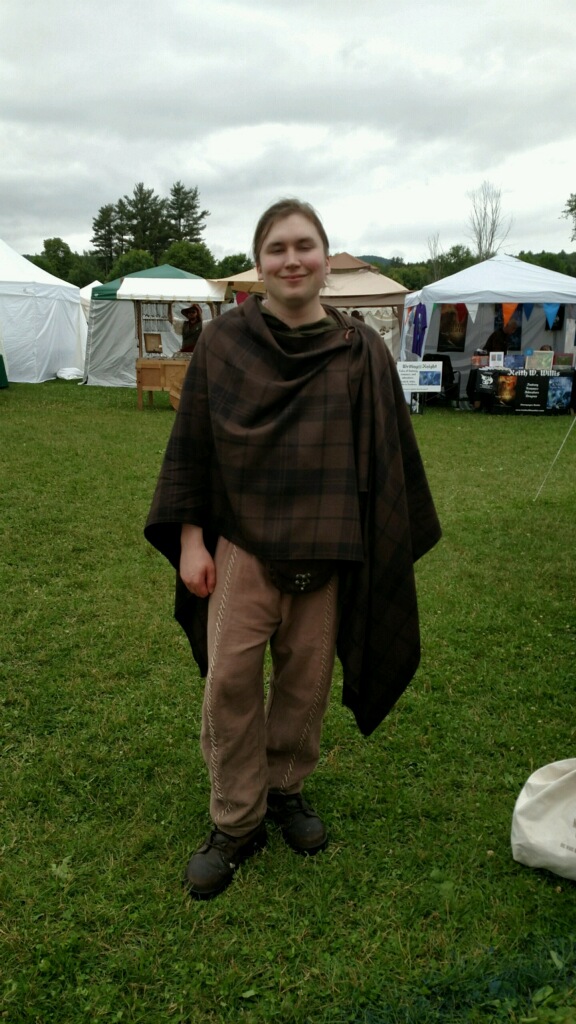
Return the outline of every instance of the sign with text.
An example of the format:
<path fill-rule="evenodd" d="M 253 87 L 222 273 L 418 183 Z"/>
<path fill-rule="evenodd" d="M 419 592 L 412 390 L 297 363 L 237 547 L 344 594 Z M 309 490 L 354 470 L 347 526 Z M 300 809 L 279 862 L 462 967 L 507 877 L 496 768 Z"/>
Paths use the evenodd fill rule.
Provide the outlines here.
<path fill-rule="evenodd" d="M 413 361 L 400 361 L 396 364 L 403 390 L 407 392 L 440 392 L 442 379 L 442 362 L 429 361 L 425 362 Z"/>
<path fill-rule="evenodd" d="M 479 368 L 474 379 L 474 398 L 491 400 L 490 408 L 494 411 L 502 411 L 506 409 L 521 413 L 550 413 L 569 412 L 571 407 L 574 373 L 570 370 L 529 370 L 524 369 L 499 371 L 489 368 Z"/>

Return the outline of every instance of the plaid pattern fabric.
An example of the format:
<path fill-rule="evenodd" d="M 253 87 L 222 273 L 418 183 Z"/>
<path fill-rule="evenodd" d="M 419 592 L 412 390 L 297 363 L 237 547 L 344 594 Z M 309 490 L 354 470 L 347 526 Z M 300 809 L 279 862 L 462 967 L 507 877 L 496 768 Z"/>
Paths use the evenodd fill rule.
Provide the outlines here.
<path fill-rule="evenodd" d="M 252 297 L 239 308 L 210 323 L 204 330 L 184 382 L 179 409 L 161 472 L 154 515 L 155 521 L 174 519 L 208 527 L 265 560 L 308 559 L 362 560 L 363 552 L 348 381 L 348 368 L 351 345 L 342 326 L 335 322 L 331 331 L 282 345 L 271 332 L 261 314 L 258 301 Z"/>
<path fill-rule="evenodd" d="M 357 421 L 355 434 L 361 486 L 365 494 L 362 523 L 365 557 L 363 563 L 341 567 L 340 584 L 341 619 L 337 642 L 337 653 L 343 667 L 343 703 L 351 709 L 363 734 L 369 735 L 390 711 L 413 677 L 420 662 L 420 638 L 417 599 L 413 563 L 433 547 L 441 537 L 441 530 L 414 435 L 408 408 L 392 358 L 382 344 L 378 347 L 369 342 L 355 349 L 355 360 L 352 374 L 354 382 L 354 405 Z"/>
<path fill-rule="evenodd" d="M 146 536 L 178 569 L 181 523 L 201 524 L 209 547 L 219 534 L 264 559 L 333 558 L 341 563 L 341 621 L 337 649 L 344 671 L 344 698 L 365 735 L 378 725 L 412 677 L 421 658 L 413 562 L 437 541 L 441 533 L 393 360 L 378 335 L 363 324 L 332 309 L 335 331 L 281 345 L 266 325 L 257 300 L 253 296 L 235 310 L 211 322 L 202 333 L 184 383 L 181 400 L 145 530 Z M 206 673 L 205 602 L 195 598 L 178 582 L 176 616 L 187 633 L 201 671 Z"/>

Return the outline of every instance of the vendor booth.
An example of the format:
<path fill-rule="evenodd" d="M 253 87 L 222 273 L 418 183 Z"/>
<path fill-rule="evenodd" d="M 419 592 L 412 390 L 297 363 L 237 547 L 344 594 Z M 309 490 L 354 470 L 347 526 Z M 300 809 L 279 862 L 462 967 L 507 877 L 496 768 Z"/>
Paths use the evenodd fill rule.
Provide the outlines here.
<path fill-rule="evenodd" d="M 513 328 L 507 340 L 507 356 L 517 355 L 518 361 L 515 366 L 503 366 L 498 376 L 510 376 L 513 368 L 519 383 L 514 396 L 523 400 L 515 405 L 511 400 L 508 407 L 517 411 L 535 411 L 537 407 L 545 410 L 548 396 L 544 402 L 545 380 L 573 375 L 572 366 L 575 348 L 576 278 L 550 271 L 510 256 L 499 255 L 406 296 L 401 343 L 402 359 L 421 359 L 424 354 L 448 354 L 454 370 L 461 374 L 462 386 L 470 394 L 469 381 L 470 373 L 479 369 L 475 354 L 482 350 L 495 329 L 509 325 Z M 547 370 L 530 369 L 525 365 L 526 357 L 544 347 L 554 352 L 552 366 Z M 539 374 L 541 381 L 539 402 L 528 401 L 523 380 L 530 376 L 534 381 Z M 553 405 L 560 393 L 565 394 L 566 383 L 552 387 L 550 400 Z M 498 396 L 498 383 L 494 377 L 494 394 Z M 488 377 L 484 375 L 484 385 L 488 386 Z M 529 387 L 528 395 L 536 393 Z"/>
<path fill-rule="evenodd" d="M 120 301 L 132 301 L 134 306 L 139 355 L 136 362 L 137 407 L 142 410 L 144 392 L 148 391 L 148 403 L 152 406 L 154 391 L 168 391 L 173 407 L 177 408 L 184 378 L 187 370 L 189 357 L 184 354 L 178 359 L 178 351 L 170 357 L 165 353 L 162 329 L 164 325 L 171 339 L 172 332 L 168 328 L 173 327 L 180 336 L 182 327 L 178 313 L 192 302 L 206 305 L 212 318 L 221 300 L 221 290 L 201 278 L 127 278 L 122 281 L 117 294 Z"/>
<path fill-rule="evenodd" d="M 86 384 L 105 386 L 137 386 L 137 360 L 149 357 L 158 360 L 169 359 L 177 354 L 182 344 L 181 330 L 183 319 L 180 310 L 194 302 L 200 303 L 205 321 L 211 318 L 222 298 L 222 291 L 204 279 L 168 265 L 164 265 L 137 272 L 92 289 L 84 372 Z"/>

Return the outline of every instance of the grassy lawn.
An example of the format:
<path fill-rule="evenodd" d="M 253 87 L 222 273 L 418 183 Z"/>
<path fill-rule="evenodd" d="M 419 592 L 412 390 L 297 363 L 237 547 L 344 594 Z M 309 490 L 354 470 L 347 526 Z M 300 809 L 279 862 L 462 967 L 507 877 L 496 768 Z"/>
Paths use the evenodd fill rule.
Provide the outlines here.
<path fill-rule="evenodd" d="M 230 889 L 213 903 L 187 901 L 179 885 L 186 858 L 208 829 L 208 784 L 198 745 L 202 685 L 172 614 L 172 572 L 141 532 L 173 416 L 166 395 L 156 396 L 154 409 L 136 410 L 136 391 L 54 382 L 0 390 L 0 590 L 2 594 L 0 838 L 0 1019 L 15 1024 L 75 1024 L 81 1022 L 311 1024 L 412 1024 L 507 1021 L 576 1022 L 576 885 L 557 876 L 520 867 L 511 858 L 509 836 L 513 805 L 524 780 L 538 765 L 576 755 L 574 692 L 576 641 L 576 427 L 571 433 L 537 501 L 533 499 L 571 423 L 570 418 L 501 417 L 432 409 L 413 419 L 445 532 L 441 544 L 417 566 L 423 638 L 423 663 L 411 687 L 377 733 L 364 740 L 340 702 L 338 670 L 325 729 L 322 761 L 306 792 L 330 825 L 331 843 L 326 853 L 306 861 L 290 852 L 273 831 L 266 851 L 243 866 Z"/>

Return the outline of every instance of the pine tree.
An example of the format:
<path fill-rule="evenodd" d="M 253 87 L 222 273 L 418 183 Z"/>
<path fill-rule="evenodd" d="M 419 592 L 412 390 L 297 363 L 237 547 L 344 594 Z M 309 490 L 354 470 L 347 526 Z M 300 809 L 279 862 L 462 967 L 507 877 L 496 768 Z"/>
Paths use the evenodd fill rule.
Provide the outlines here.
<path fill-rule="evenodd" d="M 576 194 L 572 193 L 567 201 L 564 209 L 562 212 L 562 216 L 572 220 L 572 228 L 571 241 L 576 240 Z"/>
<path fill-rule="evenodd" d="M 205 220 L 210 215 L 208 210 L 199 210 L 199 198 L 198 187 L 186 188 L 180 180 L 172 185 L 166 208 L 171 227 L 171 241 L 177 241 L 200 242 L 202 234 L 205 228 Z"/>
<path fill-rule="evenodd" d="M 108 273 L 117 255 L 116 242 L 115 209 L 114 204 L 106 204 L 100 208 L 98 214 L 93 220 L 93 233 L 91 241 L 105 275 Z"/>
<path fill-rule="evenodd" d="M 131 249 L 131 242 L 130 216 L 128 207 L 124 199 L 119 199 L 114 207 L 113 221 L 114 237 L 114 258 L 117 259 Z"/>
<path fill-rule="evenodd" d="M 129 228 L 129 249 L 147 250 L 156 262 L 170 240 L 170 225 L 166 214 L 167 201 L 158 196 L 152 188 L 146 189 L 143 182 L 139 182 L 134 188 L 132 197 L 125 195 L 123 199 L 126 211 L 126 217 Z"/>
<path fill-rule="evenodd" d="M 112 204 L 102 206 L 93 221 L 93 235 L 91 240 L 105 275 L 109 274 L 112 264 L 128 251 L 135 250 L 149 252 L 155 265 L 159 263 L 163 253 L 172 242 L 200 243 L 205 221 L 210 212 L 199 208 L 198 188 L 187 188 L 179 181 L 172 186 L 169 200 L 156 194 L 153 188 L 146 188 L 143 182 L 135 184 L 132 195 L 125 195 Z"/>

